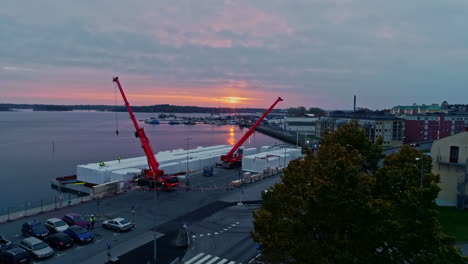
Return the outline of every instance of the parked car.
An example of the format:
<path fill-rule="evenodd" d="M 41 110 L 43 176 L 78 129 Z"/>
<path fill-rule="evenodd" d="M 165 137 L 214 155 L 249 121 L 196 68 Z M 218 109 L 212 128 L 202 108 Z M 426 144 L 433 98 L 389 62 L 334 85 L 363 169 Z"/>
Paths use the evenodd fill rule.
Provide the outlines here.
<path fill-rule="evenodd" d="M 75 213 L 68 213 L 70 214 L 66 214 L 63 219 L 69 226 L 75 225 L 87 228 L 88 229 L 89 229 L 91 225 L 89 221 L 84 218 L 79 214 Z"/>
<path fill-rule="evenodd" d="M 94 238 L 94 236 L 90 231 L 83 227 L 75 225 L 71 225 L 64 233 L 66 234 L 73 238 L 74 241 L 78 243 L 90 243 Z"/>
<path fill-rule="evenodd" d="M 48 219 L 45 224 L 46 228 L 48 228 L 50 232 L 54 233 L 63 232 L 67 229 L 68 229 L 69 225 L 62 220 L 58 218 L 50 218 L 52 219 Z"/>
<path fill-rule="evenodd" d="M 73 238 L 68 235 L 69 234 L 63 233 L 57 233 L 50 236 L 46 239 L 46 241 L 49 245 L 51 247 L 55 249 L 63 250 L 72 246 L 73 244 Z"/>
<path fill-rule="evenodd" d="M 0 254 L 0 263 L 5 264 L 25 264 L 30 263 L 31 259 L 30 255 L 25 249 L 18 247 L 16 247 L 11 249 L 4 251 Z"/>
<path fill-rule="evenodd" d="M 0 235 L 0 252 L 4 250 L 10 249 L 12 245 L 11 241 L 7 240 L 8 239 L 2 238 L 4 237 Z"/>
<path fill-rule="evenodd" d="M 46 237 L 49 233 L 49 231 L 44 227 L 42 223 L 36 220 L 31 220 L 33 221 L 28 221 L 23 224 L 22 227 L 22 232 L 23 236 L 33 236 L 42 239 Z"/>
<path fill-rule="evenodd" d="M 134 223 L 132 223 L 123 218 L 115 218 L 113 219 L 107 220 L 102 223 L 102 226 L 105 228 L 117 231 L 118 232 L 128 231 L 134 228 L 135 227 Z"/>
<path fill-rule="evenodd" d="M 35 237 L 30 237 L 23 239 L 20 243 L 20 247 L 24 249 L 30 253 L 33 257 L 34 258 L 38 259 L 42 259 L 50 257 L 54 254 L 54 250 L 50 247 L 49 247 L 47 243 Z"/>

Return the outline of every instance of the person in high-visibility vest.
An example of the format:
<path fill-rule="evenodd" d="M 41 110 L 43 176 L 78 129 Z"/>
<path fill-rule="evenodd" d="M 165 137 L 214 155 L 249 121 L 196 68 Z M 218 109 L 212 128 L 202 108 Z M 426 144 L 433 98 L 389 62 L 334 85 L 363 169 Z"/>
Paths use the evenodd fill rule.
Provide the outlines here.
<path fill-rule="evenodd" d="M 91 228 L 92 229 L 94 229 L 95 223 L 95 218 L 93 213 L 90 218 Z"/>
<path fill-rule="evenodd" d="M 119 156 L 118 159 L 119 164 L 122 158 Z"/>

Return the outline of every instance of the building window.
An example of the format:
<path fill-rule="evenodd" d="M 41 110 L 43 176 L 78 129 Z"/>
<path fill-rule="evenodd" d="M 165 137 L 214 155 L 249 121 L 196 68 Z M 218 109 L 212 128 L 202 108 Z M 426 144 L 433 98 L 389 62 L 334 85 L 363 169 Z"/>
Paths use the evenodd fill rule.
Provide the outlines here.
<path fill-rule="evenodd" d="M 450 163 L 458 163 L 459 149 L 459 147 L 457 146 L 451 146 L 450 149 Z"/>

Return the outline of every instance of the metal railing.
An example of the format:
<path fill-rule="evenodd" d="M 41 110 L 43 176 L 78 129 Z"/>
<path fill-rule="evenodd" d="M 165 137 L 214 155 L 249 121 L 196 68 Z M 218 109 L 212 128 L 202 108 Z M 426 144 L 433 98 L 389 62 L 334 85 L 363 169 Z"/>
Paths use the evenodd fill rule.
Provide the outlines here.
<path fill-rule="evenodd" d="M 63 196 L 56 196 L 52 197 L 19 204 L 13 206 L 9 206 L 4 208 L 0 208 L 0 223 L 15 220 L 24 217 L 35 215 L 41 213 L 55 210 L 78 204 L 84 202 L 88 201 L 93 200 L 92 196 L 88 195 L 75 198 L 64 199 Z"/>

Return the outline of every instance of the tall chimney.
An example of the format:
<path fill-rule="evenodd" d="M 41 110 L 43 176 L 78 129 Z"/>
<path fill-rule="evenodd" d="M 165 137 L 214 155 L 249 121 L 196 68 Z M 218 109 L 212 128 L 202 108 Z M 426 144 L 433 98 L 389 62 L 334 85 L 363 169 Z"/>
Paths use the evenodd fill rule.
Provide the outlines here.
<path fill-rule="evenodd" d="M 353 112 L 357 111 L 356 110 L 356 95 L 354 95 L 354 101 Z"/>

